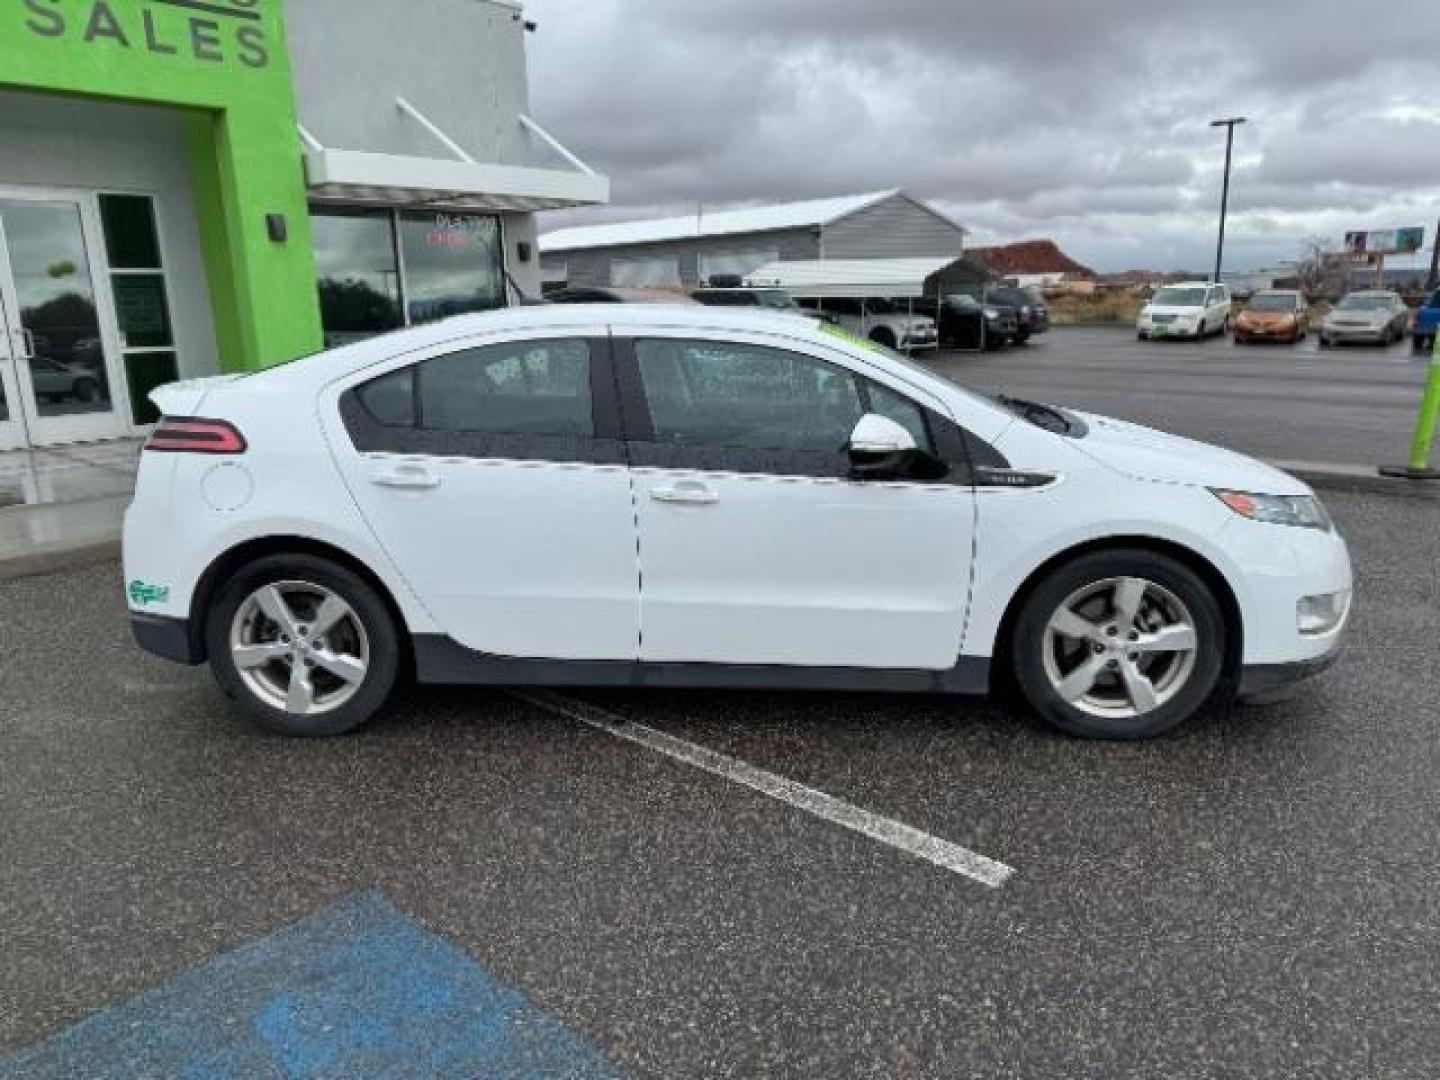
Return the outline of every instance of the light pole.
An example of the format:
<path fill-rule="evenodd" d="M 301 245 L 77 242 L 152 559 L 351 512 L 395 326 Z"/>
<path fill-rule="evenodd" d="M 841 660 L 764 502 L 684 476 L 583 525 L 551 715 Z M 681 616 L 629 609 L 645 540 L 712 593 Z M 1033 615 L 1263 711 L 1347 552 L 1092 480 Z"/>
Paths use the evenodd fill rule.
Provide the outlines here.
<path fill-rule="evenodd" d="M 1211 121 L 1211 127 L 1223 127 L 1227 129 L 1224 177 L 1214 280 L 1216 284 L 1220 283 L 1222 266 L 1231 171 L 1234 131 L 1235 127 L 1248 121 L 1242 116 Z"/>

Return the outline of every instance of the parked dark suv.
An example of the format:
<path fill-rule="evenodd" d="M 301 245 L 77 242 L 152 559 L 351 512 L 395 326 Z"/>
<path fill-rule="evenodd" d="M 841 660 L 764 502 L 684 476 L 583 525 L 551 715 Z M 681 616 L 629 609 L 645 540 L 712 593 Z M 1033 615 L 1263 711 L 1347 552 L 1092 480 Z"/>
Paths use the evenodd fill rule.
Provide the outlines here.
<path fill-rule="evenodd" d="M 963 291 L 977 299 L 981 298 L 983 288 L 984 300 L 994 305 L 1001 305 L 1014 309 L 1016 315 L 1017 329 L 1011 341 L 1016 344 L 1023 344 L 1032 336 L 1047 332 L 1050 327 L 1047 307 L 1040 297 L 1029 290 L 1011 286 L 986 286 L 975 285 L 964 287 Z"/>
<path fill-rule="evenodd" d="M 984 305 L 968 294 L 959 293 L 943 296 L 935 309 L 940 348 L 971 350 L 1003 348 L 1016 336 L 1018 329 L 1016 312 L 1013 308 L 988 302 Z"/>

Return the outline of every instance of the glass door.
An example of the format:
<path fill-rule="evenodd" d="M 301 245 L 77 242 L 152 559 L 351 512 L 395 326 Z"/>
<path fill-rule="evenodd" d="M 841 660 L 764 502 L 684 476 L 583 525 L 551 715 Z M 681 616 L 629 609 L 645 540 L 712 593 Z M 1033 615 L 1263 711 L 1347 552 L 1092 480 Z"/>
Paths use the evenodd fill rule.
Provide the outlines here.
<path fill-rule="evenodd" d="M 0 367 L 4 370 L 4 405 L 0 415 L 0 445 L 22 442 L 42 446 L 116 437 L 127 430 L 118 399 L 122 382 L 115 377 L 113 319 L 91 254 L 102 250 L 95 241 L 99 224 L 92 198 L 0 188 L 0 337 L 7 345 Z"/>

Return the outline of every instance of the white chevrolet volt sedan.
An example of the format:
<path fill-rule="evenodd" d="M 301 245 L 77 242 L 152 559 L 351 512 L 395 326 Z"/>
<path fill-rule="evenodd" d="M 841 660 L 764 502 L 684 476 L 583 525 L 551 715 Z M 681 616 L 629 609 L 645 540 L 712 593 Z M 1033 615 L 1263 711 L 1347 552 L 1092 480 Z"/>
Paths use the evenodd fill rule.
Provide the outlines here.
<path fill-rule="evenodd" d="M 1058 729 L 1093 738 L 1141 738 L 1167 731 L 1216 701 L 1271 695 L 1334 659 L 1352 604 L 1348 549 L 1313 493 L 1293 477 L 1236 454 L 1122 422 L 1037 403 L 975 395 L 873 343 L 797 315 L 702 306 L 522 307 L 400 331 L 256 374 L 175 383 L 154 394 L 164 416 L 148 439 L 125 529 L 125 581 L 134 632 L 143 648 L 184 665 L 210 664 L 222 690 L 265 728 L 297 737 L 346 733 L 381 711 L 399 680 L 453 684 L 774 688 L 973 694 L 1004 683 Z"/>

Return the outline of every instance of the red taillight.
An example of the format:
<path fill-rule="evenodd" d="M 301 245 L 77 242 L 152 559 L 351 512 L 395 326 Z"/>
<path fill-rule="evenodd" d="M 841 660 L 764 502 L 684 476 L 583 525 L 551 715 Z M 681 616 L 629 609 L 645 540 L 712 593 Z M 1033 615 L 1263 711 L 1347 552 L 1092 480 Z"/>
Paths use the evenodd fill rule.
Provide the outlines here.
<path fill-rule="evenodd" d="M 226 421 L 196 418 L 162 417 L 144 446 L 145 451 L 191 453 L 215 455 L 242 455 L 247 449 L 246 440 L 234 426 Z"/>

